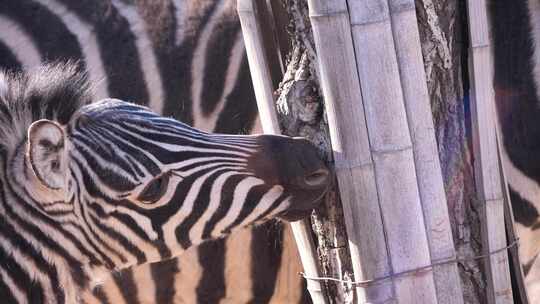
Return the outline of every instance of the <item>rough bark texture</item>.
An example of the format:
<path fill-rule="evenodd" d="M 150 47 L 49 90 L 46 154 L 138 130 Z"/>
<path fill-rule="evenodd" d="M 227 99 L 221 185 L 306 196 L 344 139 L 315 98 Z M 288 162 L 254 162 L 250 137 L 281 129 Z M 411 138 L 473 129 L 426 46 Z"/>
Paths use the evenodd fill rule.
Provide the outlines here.
<path fill-rule="evenodd" d="M 323 111 L 324 107 L 320 92 L 316 68 L 316 57 L 306 1 L 302 0 L 283 0 L 283 4 L 288 13 L 290 22 L 288 28 L 292 51 L 286 61 L 286 72 L 277 92 L 279 96 L 277 103 L 277 108 L 283 133 L 292 136 L 302 136 L 307 138 L 318 146 L 324 158 L 332 163 L 332 153 L 327 124 Z M 326 276 L 344 279 L 353 279 L 353 274 L 348 247 L 342 206 L 335 188 L 325 196 L 324 204 L 311 217 L 314 232 L 316 236 L 319 257 L 322 267 L 322 274 Z M 331 303 L 353 303 L 353 290 L 351 286 L 328 281 L 325 285 Z"/>
<path fill-rule="evenodd" d="M 481 253 L 481 243 L 479 219 L 480 204 L 475 201 L 475 189 L 472 165 L 467 63 L 468 56 L 467 17 L 465 0 L 416 0 L 416 7 L 426 73 L 445 187 L 456 249 L 459 257 L 475 256 Z M 331 151 L 319 88 L 315 63 L 316 57 L 305 0 L 282 0 L 291 20 L 289 26 L 292 48 L 287 63 L 287 71 L 279 90 L 278 110 L 281 114 L 282 126 L 286 134 L 307 137 L 320 146 L 326 158 L 331 159 Z M 324 275 L 335 277 L 352 277 L 352 270 L 348 253 L 347 238 L 338 196 L 335 191 L 330 194 L 325 203 L 312 217 L 314 231 L 317 237 L 320 258 Z M 485 286 L 481 260 L 473 260 L 459 264 L 465 303 L 486 303 Z M 339 304 L 351 299 L 352 291 L 346 286 L 329 283 L 327 285 L 329 295 Z"/>
<path fill-rule="evenodd" d="M 468 47 L 467 28 L 467 14 L 464 1 L 458 0 L 439 1 L 427 0 L 416 0 L 416 5 L 424 60 L 440 157 L 455 245 L 458 256 L 463 257 L 481 254 L 481 241 L 479 219 L 480 206 L 475 200 L 470 141 L 470 123 L 468 103 L 468 90 L 467 51 Z M 459 263 L 465 303 L 485 303 L 485 283 L 481 260 Z"/>

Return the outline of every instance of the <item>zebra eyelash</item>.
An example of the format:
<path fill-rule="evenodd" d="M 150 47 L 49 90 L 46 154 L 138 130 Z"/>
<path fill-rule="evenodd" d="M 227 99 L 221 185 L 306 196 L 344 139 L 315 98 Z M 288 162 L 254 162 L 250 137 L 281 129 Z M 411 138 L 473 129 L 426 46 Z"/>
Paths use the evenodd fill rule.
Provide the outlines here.
<path fill-rule="evenodd" d="M 172 171 L 168 171 L 154 178 L 148 183 L 147 183 L 142 191 L 137 196 L 138 200 L 146 204 L 152 204 L 156 202 L 167 192 L 168 186 L 170 182 L 170 178 L 172 174 Z"/>

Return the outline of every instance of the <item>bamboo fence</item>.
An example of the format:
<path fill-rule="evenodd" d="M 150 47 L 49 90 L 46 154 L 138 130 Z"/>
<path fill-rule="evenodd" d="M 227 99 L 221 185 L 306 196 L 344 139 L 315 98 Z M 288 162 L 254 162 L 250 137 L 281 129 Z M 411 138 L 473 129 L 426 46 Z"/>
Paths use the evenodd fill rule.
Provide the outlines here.
<path fill-rule="evenodd" d="M 449 218 L 446 198 L 433 122 L 430 101 L 426 81 L 426 77 L 422 58 L 420 40 L 414 0 L 389 0 L 392 28 L 406 111 L 412 141 L 418 185 L 424 214 L 431 259 L 431 263 L 436 264 L 443 261 L 456 259 L 456 255 Z M 463 299 L 458 269 L 456 263 L 434 266 L 434 278 L 437 294 L 438 304 L 463 304 Z"/>
<path fill-rule="evenodd" d="M 422 58 L 414 0 L 307 0 L 318 60 L 318 72 L 328 120 L 340 195 L 343 207 L 356 286 L 356 295 L 359 303 L 423 303 L 460 304 L 464 302 L 457 265 L 458 258 L 454 247 Z M 498 144 L 490 55 L 488 25 L 485 0 L 468 0 L 470 39 L 471 102 L 472 106 L 474 164 L 478 197 L 483 204 L 482 233 L 488 281 L 488 303 L 513 303 L 507 250 L 496 251 L 507 246 L 505 226 L 505 206 L 508 218 L 512 219 Z M 238 0 L 238 7 L 252 76 L 264 131 L 278 135 L 279 127 L 274 109 L 273 90 L 254 4 L 256 0 Z M 317 278 L 320 274 L 308 225 L 304 222 L 292 225 L 307 277 Z M 308 279 L 308 288 L 315 303 L 327 303 L 319 280 Z M 517 270 L 519 291 L 522 303 L 527 303 L 517 251 L 513 251 L 513 263 Z M 510 222 L 506 228 L 513 239 L 513 227 Z"/>

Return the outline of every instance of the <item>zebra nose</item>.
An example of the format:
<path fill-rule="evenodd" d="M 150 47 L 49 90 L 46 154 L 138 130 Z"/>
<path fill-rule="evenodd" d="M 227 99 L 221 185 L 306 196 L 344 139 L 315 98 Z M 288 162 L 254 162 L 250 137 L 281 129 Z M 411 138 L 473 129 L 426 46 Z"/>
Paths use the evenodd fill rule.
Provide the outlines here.
<path fill-rule="evenodd" d="M 295 162 L 299 165 L 299 174 L 293 179 L 292 183 L 301 188 L 307 190 L 327 187 L 330 180 L 330 172 L 320 156 L 316 148 L 308 141 L 302 138 L 293 138 L 292 147 L 289 151 L 293 151 L 290 156 L 295 159 L 290 161 Z"/>
<path fill-rule="evenodd" d="M 330 172 L 324 162 L 319 155 L 317 150 L 308 140 L 301 138 L 294 138 L 282 136 L 263 135 L 258 138 L 261 147 L 257 154 L 250 162 L 250 166 L 256 173 L 260 177 L 264 179 L 267 183 L 280 184 L 300 190 L 319 190 L 326 189 L 330 181 Z"/>

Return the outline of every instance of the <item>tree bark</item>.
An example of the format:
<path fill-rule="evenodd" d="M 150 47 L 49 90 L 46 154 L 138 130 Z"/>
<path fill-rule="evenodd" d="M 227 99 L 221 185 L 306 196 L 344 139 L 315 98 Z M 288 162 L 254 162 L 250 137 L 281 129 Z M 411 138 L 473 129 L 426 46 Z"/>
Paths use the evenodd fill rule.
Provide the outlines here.
<path fill-rule="evenodd" d="M 416 0 L 416 6 L 426 74 L 440 157 L 455 245 L 458 256 L 463 257 L 481 254 L 481 242 L 479 212 L 481 206 L 474 199 L 475 188 L 471 156 L 470 120 L 466 108 L 469 100 L 465 96 L 469 89 L 467 64 L 468 56 L 467 15 L 465 1 L 457 0 L 439 1 L 427 0 Z M 463 262 L 459 264 L 465 303 L 486 303 L 485 289 L 486 287 L 481 260 Z"/>

